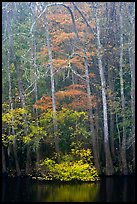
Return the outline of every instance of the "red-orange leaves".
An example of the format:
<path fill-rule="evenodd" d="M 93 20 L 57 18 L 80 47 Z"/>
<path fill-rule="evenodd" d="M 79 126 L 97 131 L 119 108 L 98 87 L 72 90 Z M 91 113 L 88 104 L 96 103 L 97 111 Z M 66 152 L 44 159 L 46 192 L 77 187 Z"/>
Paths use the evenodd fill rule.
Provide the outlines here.
<path fill-rule="evenodd" d="M 64 59 L 53 59 L 53 65 L 55 69 L 66 67 L 68 66 L 68 61 Z"/>
<path fill-rule="evenodd" d="M 47 19 L 48 17 L 48 21 L 53 23 L 54 22 L 62 24 L 62 25 L 67 24 L 68 25 L 69 23 L 69 26 L 72 22 L 72 21 L 69 14 L 62 13 L 64 14 L 60 13 L 56 13 L 52 14 L 48 14 Z"/>
<path fill-rule="evenodd" d="M 56 43 L 54 44 L 57 45 L 69 40 L 74 38 L 75 36 L 74 32 L 69 33 L 65 32 L 61 31 L 63 32 L 57 31 L 55 33 L 51 33 L 53 34 L 52 40 L 52 43 Z"/>
<path fill-rule="evenodd" d="M 52 108 L 52 101 L 51 97 L 47 96 L 43 96 L 39 101 L 38 99 L 34 105 L 34 108 L 39 109 L 45 110 L 49 108 Z"/>
<path fill-rule="evenodd" d="M 66 97 L 70 98 L 74 98 L 83 94 L 85 94 L 85 93 L 79 90 L 71 89 L 69 90 L 56 92 L 56 94 L 55 94 L 58 100 L 63 99 Z"/>
<path fill-rule="evenodd" d="M 82 84 L 73 84 L 64 88 L 69 89 L 83 89 L 81 90 L 85 89 L 84 90 L 86 89 L 86 85 Z"/>
<path fill-rule="evenodd" d="M 93 73 L 89 73 L 89 77 L 91 78 L 95 78 L 95 74 Z"/>
<path fill-rule="evenodd" d="M 62 108 L 63 107 L 76 110 L 88 110 L 95 107 L 96 105 L 96 97 L 94 96 L 88 96 L 88 95 L 85 91 L 86 87 L 85 85 L 75 84 L 74 84 L 67 87 L 65 88 L 68 90 L 56 92 L 56 100 L 57 98 L 58 102 L 60 101 L 66 101 L 66 103 L 63 102 L 62 104 Z M 67 99 L 69 100 L 64 100 Z"/>
<path fill-rule="evenodd" d="M 86 86 L 83 84 L 74 84 L 67 87 L 66 86 L 66 90 L 62 91 L 59 91 L 55 93 L 56 102 L 56 106 L 57 110 L 61 107 L 68 108 L 68 109 L 81 110 L 88 110 L 94 108 L 96 105 L 96 97 L 94 96 L 89 96 L 86 92 Z M 34 106 L 35 108 L 45 110 L 49 108 L 52 108 L 52 101 L 51 97 L 47 96 L 43 96 L 41 99 L 36 102 Z"/>
<path fill-rule="evenodd" d="M 69 103 L 68 106 L 69 109 L 80 110 L 88 110 L 93 108 L 96 107 L 96 97 L 94 96 L 87 97 L 89 96 L 85 93 L 86 94 L 80 95 L 77 97 L 75 97 L 73 101 L 71 102 L 73 103 Z"/>
<path fill-rule="evenodd" d="M 76 67 L 77 67 L 82 70 L 84 70 L 85 66 L 84 68 L 84 59 L 78 56 L 74 56 L 71 60 L 70 58 L 70 63 Z"/>

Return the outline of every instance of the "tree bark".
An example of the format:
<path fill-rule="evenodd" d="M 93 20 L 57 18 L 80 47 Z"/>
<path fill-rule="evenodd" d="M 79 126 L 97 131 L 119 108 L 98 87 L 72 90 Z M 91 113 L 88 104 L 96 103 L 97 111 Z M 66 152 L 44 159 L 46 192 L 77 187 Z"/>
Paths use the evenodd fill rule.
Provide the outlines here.
<path fill-rule="evenodd" d="M 129 43 L 129 58 L 131 73 L 131 104 L 132 120 L 132 136 L 130 137 L 133 137 L 132 145 L 133 157 L 133 168 L 135 171 L 135 6 L 134 2 L 131 2 L 130 5 L 130 19 L 131 29 Z"/>
<path fill-rule="evenodd" d="M 49 62 L 50 70 L 51 88 L 52 102 L 53 118 L 54 134 L 55 149 L 57 153 L 58 157 L 57 158 L 59 162 L 59 155 L 60 151 L 59 146 L 59 139 L 57 133 L 57 126 L 56 111 L 55 96 L 55 84 L 54 79 L 53 66 L 52 53 L 50 44 L 49 33 L 48 22 L 46 17 L 46 13 L 45 15 L 44 22 L 45 23 L 46 35 L 46 40 L 48 51 Z"/>
<path fill-rule="evenodd" d="M 20 98 L 22 108 L 25 108 L 26 104 L 25 103 L 25 98 L 23 94 L 23 87 L 21 77 L 21 68 L 20 70 L 21 64 L 21 63 L 16 55 L 14 50 L 12 46 L 13 61 L 15 68 L 17 76 L 18 89 L 19 93 L 19 100 Z M 26 160 L 26 174 L 29 174 L 30 172 L 30 163 L 31 159 L 30 154 L 30 149 L 29 144 L 27 144 L 26 157 L 27 157 Z M 26 136 L 28 133 L 27 119 L 25 113 L 23 116 L 23 120 L 25 124 L 25 127 L 24 130 Z M 14 14 L 15 16 L 17 12 L 16 7 L 15 5 L 14 7 Z M 20 67 L 19 67 L 19 63 L 20 63 Z"/>
<path fill-rule="evenodd" d="M 2 172 L 3 174 L 7 173 L 6 166 L 6 161 L 5 156 L 4 147 L 2 145 Z"/>
<path fill-rule="evenodd" d="M 112 67 L 115 67 L 114 58 L 115 54 L 112 48 L 109 48 L 109 45 L 111 41 L 111 46 L 115 47 L 116 42 L 115 35 L 115 23 L 116 25 L 115 18 L 115 2 L 112 2 L 108 4 L 108 2 L 106 2 L 106 32 L 105 43 L 107 51 L 106 50 L 104 62 L 107 66 L 107 71 L 108 75 L 107 86 L 109 87 L 109 91 L 107 92 L 112 91 L 110 92 L 112 93 L 108 94 L 108 98 L 110 101 L 109 114 L 110 112 L 110 121 L 109 125 L 110 135 L 110 147 L 112 155 L 112 158 L 115 159 L 115 155 L 114 138 L 114 109 L 113 105 L 114 101 L 114 78 L 115 80 L 114 73 L 114 68 Z"/>
<path fill-rule="evenodd" d="M 97 4 L 95 4 L 96 9 L 95 10 L 96 25 L 97 31 L 97 41 L 98 57 L 98 63 L 100 76 L 101 82 L 102 95 L 103 109 L 104 128 L 104 146 L 105 150 L 106 164 L 106 175 L 112 175 L 114 172 L 112 160 L 110 150 L 108 136 L 108 125 L 107 108 L 106 94 L 105 85 L 105 81 L 104 72 L 102 64 L 101 48 L 102 48 L 100 40 L 100 29 L 99 20 L 97 14 L 97 9 L 96 11 L 97 7 L 96 8 Z"/>
<path fill-rule="evenodd" d="M 33 28 L 31 39 L 32 37 L 31 41 L 32 39 L 31 48 L 31 56 L 32 60 L 31 58 L 32 64 L 31 62 L 33 75 L 32 79 L 32 83 L 34 80 L 34 89 L 35 103 L 38 99 L 38 95 L 37 74 L 38 73 L 36 59 L 36 53 L 37 49 L 36 44 L 35 27 L 34 26 L 34 30 Z M 39 144 L 36 148 L 36 169 L 38 169 L 39 165 L 38 166 L 40 158 L 39 151 Z M 36 2 L 34 3 L 33 1 L 31 9 L 32 10 L 33 20 L 33 24 L 36 20 L 35 10 L 36 8 Z M 38 115 L 37 109 L 33 108 L 33 111 L 36 116 L 37 119 Z M 38 123 L 37 121 L 37 125 L 38 127 Z"/>
<path fill-rule="evenodd" d="M 96 168 L 99 174 L 101 173 L 101 171 L 99 161 L 99 157 L 98 159 L 99 152 L 97 152 L 98 148 L 97 150 L 97 142 L 95 133 L 93 117 L 93 110 L 90 107 L 89 109 L 88 113 L 89 111 L 90 125 L 91 134 L 92 142 L 93 153 L 94 163 Z M 88 98 L 88 102 L 89 108 L 91 105 L 91 94 L 90 83 L 89 76 L 88 65 L 86 53 L 84 47 L 84 46 L 80 40 L 78 34 L 76 27 L 74 26 L 76 25 L 72 25 L 75 27 L 74 29 L 75 35 L 76 33 L 76 38 L 80 45 L 82 49 L 83 55 L 84 53 L 84 58 L 85 72 L 86 82 L 86 86 Z M 75 7 L 78 9 L 75 4 L 72 3 L 73 7 L 73 11 Z"/>
<path fill-rule="evenodd" d="M 123 171 L 122 169 L 124 175 L 127 175 L 128 171 L 127 172 L 127 167 L 126 150 L 126 133 L 125 120 L 126 122 L 125 113 L 125 103 L 124 88 L 123 71 L 123 23 L 122 12 L 121 14 L 122 10 L 122 1 L 120 4 L 120 74 L 119 72 L 120 78 L 120 88 L 121 96 L 122 108 L 123 124 L 123 129 L 122 146 L 121 152 L 122 162 L 122 167 Z"/>
<path fill-rule="evenodd" d="M 9 91 L 9 106 L 12 111 L 13 109 L 12 95 L 11 91 L 12 87 L 11 82 L 10 65 L 11 54 L 14 54 L 12 53 L 13 51 L 13 42 L 11 36 L 11 27 L 10 20 L 10 16 L 7 12 L 7 28 L 9 41 L 8 56 L 8 75 Z M 18 159 L 16 148 L 16 138 L 15 131 L 13 126 L 14 122 L 14 118 L 12 116 L 12 133 L 14 136 L 13 145 L 13 149 L 15 161 L 17 176 L 20 176 L 21 174 L 20 168 L 19 164 Z"/>
<path fill-rule="evenodd" d="M 94 125 L 93 116 L 92 109 L 89 109 L 90 125 L 90 129 L 92 134 L 91 138 L 92 136 L 92 142 L 93 154 L 95 166 L 98 172 L 98 173 L 102 173 L 101 172 L 99 161 L 97 149 L 96 137 L 95 134 Z M 88 96 L 89 108 L 92 102 L 91 101 L 91 92 L 89 78 L 88 67 L 86 55 L 85 54 L 84 60 L 85 68 L 86 84 L 87 92 Z"/>

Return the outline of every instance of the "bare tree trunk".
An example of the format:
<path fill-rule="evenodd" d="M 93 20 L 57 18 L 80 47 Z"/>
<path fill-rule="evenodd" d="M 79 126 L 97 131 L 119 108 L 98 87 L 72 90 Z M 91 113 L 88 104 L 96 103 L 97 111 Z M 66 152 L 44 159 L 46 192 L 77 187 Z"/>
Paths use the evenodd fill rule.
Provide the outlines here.
<path fill-rule="evenodd" d="M 3 174 L 7 173 L 6 166 L 6 161 L 5 156 L 4 147 L 2 145 L 2 172 Z"/>
<path fill-rule="evenodd" d="M 37 52 L 36 43 L 35 28 L 34 26 L 34 30 L 33 28 L 31 39 L 32 37 L 31 50 L 31 56 L 32 64 L 31 62 L 32 66 L 32 84 L 34 80 L 34 89 L 35 103 L 38 99 L 38 95 L 37 82 L 37 72 L 38 74 L 36 59 L 36 50 Z M 36 148 L 36 170 L 37 168 L 38 170 L 40 157 L 39 152 L 39 143 L 38 146 Z M 36 6 L 36 2 L 34 3 L 33 1 L 31 8 L 32 13 L 33 17 L 33 22 L 34 20 L 33 24 L 36 20 L 36 16 L 35 14 Z M 38 117 L 38 114 L 37 109 L 33 108 L 33 112 L 35 113 L 36 117 Z M 37 121 L 37 125 L 38 127 L 38 123 Z"/>
<path fill-rule="evenodd" d="M 105 85 L 105 80 L 103 68 L 102 64 L 101 49 L 102 45 L 101 47 L 100 36 L 100 31 L 99 20 L 97 16 L 97 12 L 96 7 L 95 12 L 96 23 L 97 33 L 97 40 L 98 56 L 98 62 L 99 70 L 101 81 L 102 96 L 103 106 L 103 110 L 104 126 L 104 146 L 105 150 L 106 164 L 106 175 L 112 175 L 114 172 L 112 160 L 110 150 L 108 136 L 108 125 L 107 108 L 106 94 Z M 94 5 L 97 6 L 97 5 L 98 4 Z"/>
<path fill-rule="evenodd" d="M 13 61 L 17 75 L 18 90 L 19 92 L 19 98 L 21 102 L 22 108 L 25 108 L 26 104 L 25 106 L 25 99 L 23 93 L 23 87 L 21 77 L 21 69 L 20 69 L 18 64 L 19 62 L 21 67 L 21 64 L 17 58 L 13 48 L 12 46 Z M 30 163 L 31 159 L 30 154 L 30 148 L 28 143 L 27 147 L 27 151 L 26 166 L 26 173 L 29 174 L 30 170 Z M 25 126 L 24 130 L 26 136 L 28 133 L 28 129 L 26 116 L 24 113 L 23 118 L 26 128 Z M 17 6 L 14 6 L 14 14 L 16 15 L 17 12 L 16 7 Z M 15 1 L 14 4 L 15 5 Z"/>
<path fill-rule="evenodd" d="M 100 160 L 100 148 L 99 135 L 99 117 L 98 119 L 99 115 L 98 117 L 99 113 L 98 108 L 98 104 L 97 104 L 95 116 L 95 124 L 96 138 L 96 145 L 98 157 L 99 162 Z"/>
<path fill-rule="evenodd" d="M 122 145 L 121 154 L 122 158 L 122 162 L 123 174 L 126 175 L 127 175 L 128 171 L 127 173 L 127 167 L 126 150 L 126 133 L 125 120 L 126 122 L 125 113 L 125 103 L 124 88 L 123 71 L 123 25 L 122 12 L 121 14 L 122 10 L 122 1 L 120 4 L 120 33 L 121 31 L 120 36 L 120 74 L 119 72 L 120 76 L 120 90 L 121 94 L 122 108 L 123 124 L 123 132 Z"/>
<path fill-rule="evenodd" d="M 113 74 L 114 74 L 113 66 L 115 66 L 114 63 L 114 54 L 113 50 L 110 51 L 108 47 L 110 41 L 111 41 L 111 45 L 115 46 L 115 19 L 114 21 L 115 13 L 114 15 L 115 7 L 115 2 L 110 2 L 112 3 L 108 5 L 108 2 L 106 2 L 106 33 L 105 42 L 107 50 L 106 55 L 104 56 L 106 56 L 104 60 L 107 66 L 108 80 L 107 85 L 109 86 L 109 90 L 113 93 L 108 94 L 108 97 L 110 101 L 110 106 L 109 110 L 110 114 L 110 121 L 109 125 L 110 129 L 110 147 L 113 160 L 115 157 L 114 139 L 114 115 L 113 111 L 114 111 L 113 105 L 114 99 L 113 95 L 114 91 L 114 78 Z"/>
<path fill-rule="evenodd" d="M 95 131 L 94 126 L 93 115 L 93 111 L 90 107 L 89 109 L 89 114 L 90 122 L 90 126 L 92 141 L 93 154 L 94 162 L 96 168 L 99 174 L 100 172 L 101 174 L 101 172 L 99 161 L 99 157 L 98 159 L 99 152 L 97 152 L 97 145 Z M 91 101 L 91 94 L 90 83 L 89 76 L 88 65 L 86 53 L 84 47 L 84 46 L 80 40 L 78 34 L 76 27 L 74 26 L 76 25 L 72 25 L 75 27 L 74 29 L 75 35 L 76 33 L 76 38 L 80 45 L 81 45 L 82 51 L 84 55 L 84 61 L 85 69 L 86 85 L 87 92 L 88 98 L 88 103 L 89 107 L 91 106 L 92 102 Z M 73 11 L 75 7 L 77 8 L 72 2 L 73 7 Z"/>
<path fill-rule="evenodd" d="M 45 23 L 46 35 L 46 39 L 48 51 L 49 60 L 50 72 L 51 82 L 51 86 L 52 102 L 53 118 L 54 133 L 54 137 L 55 147 L 58 157 L 58 162 L 59 160 L 59 151 L 60 153 L 59 146 L 59 139 L 57 133 L 57 126 L 56 111 L 55 96 L 55 88 L 54 75 L 53 71 L 52 54 L 50 43 L 49 34 L 48 22 L 46 17 L 46 13 L 45 15 L 44 22 Z"/>
<path fill-rule="evenodd" d="M 21 73 L 17 64 L 17 60 L 14 52 L 14 65 L 16 70 L 17 76 L 18 87 L 19 93 L 19 97 L 21 102 L 22 108 L 25 108 L 26 104 L 25 106 L 25 99 L 23 93 L 23 88 L 21 78 L 21 74 L 19 73 Z M 27 144 L 26 161 L 26 174 L 29 174 L 30 172 L 30 163 L 31 159 L 30 154 L 30 148 L 29 144 Z M 24 113 L 23 118 L 26 128 L 25 126 L 24 130 L 26 136 L 28 133 L 28 129 L 26 116 Z"/>
<path fill-rule="evenodd" d="M 11 83 L 10 65 L 11 53 L 13 50 L 13 43 L 11 37 L 11 32 L 10 17 L 8 13 L 7 14 L 7 28 L 9 40 L 8 56 L 8 75 L 9 91 L 9 105 L 11 110 L 13 110 L 12 94 L 11 91 L 12 86 Z M 21 174 L 20 168 L 19 164 L 18 159 L 16 148 L 16 140 L 15 131 L 13 126 L 14 122 L 14 118 L 12 116 L 12 133 L 14 136 L 13 145 L 13 149 L 15 161 L 17 176 L 20 176 Z"/>
<path fill-rule="evenodd" d="M 131 73 L 131 103 L 132 119 L 132 136 L 134 141 L 132 143 L 133 159 L 133 167 L 135 170 L 135 141 L 134 143 L 135 139 L 135 7 L 134 2 L 131 2 L 130 5 L 130 15 L 131 13 L 130 17 L 131 29 L 129 41 L 129 58 Z"/>
<path fill-rule="evenodd" d="M 118 124 L 118 118 L 116 113 L 116 125 L 118 137 L 118 148 L 119 146 L 118 151 L 119 156 L 118 157 L 119 166 L 120 174 L 122 171 L 122 162 L 121 151 L 122 153 L 121 148 L 122 148 L 121 145 L 121 141 L 120 132 Z"/>
<path fill-rule="evenodd" d="M 101 170 L 100 168 L 98 155 L 97 148 L 96 138 L 95 134 L 94 125 L 93 116 L 92 109 L 89 109 L 90 124 L 90 128 L 92 135 L 92 142 L 93 154 L 95 166 L 99 174 L 100 172 L 101 174 Z M 91 92 L 89 78 L 88 67 L 86 55 L 85 56 L 84 58 L 85 68 L 86 84 L 87 92 L 88 96 L 89 108 L 92 102 L 91 101 Z M 85 52 L 84 53 L 85 55 Z"/>

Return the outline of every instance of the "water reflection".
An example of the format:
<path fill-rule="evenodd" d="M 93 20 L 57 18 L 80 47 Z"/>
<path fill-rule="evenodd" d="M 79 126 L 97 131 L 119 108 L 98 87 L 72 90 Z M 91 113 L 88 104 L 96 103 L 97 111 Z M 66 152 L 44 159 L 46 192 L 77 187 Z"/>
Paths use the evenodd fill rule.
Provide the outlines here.
<path fill-rule="evenodd" d="M 2 191 L 2 202 L 58 202 L 135 202 L 135 182 L 134 177 L 121 178 L 119 177 L 117 178 L 104 178 L 100 181 L 96 183 L 89 183 L 73 184 L 69 184 L 45 183 L 41 182 L 33 181 L 30 179 L 11 179 L 3 180 Z"/>
<path fill-rule="evenodd" d="M 100 187 L 99 196 L 98 196 L 96 201 L 101 202 L 135 202 L 135 178 L 133 177 L 117 177 L 111 178 L 107 177 L 109 178 L 103 178 L 100 183 Z"/>
<path fill-rule="evenodd" d="M 98 183 L 99 184 L 87 183 L 89 184 L 84 183 L 82 184 L 74 184 L 52 185 L 45 185 L 39 186 L 37 191 L 38 193 L 38 200 L 42 202 L 75 202 L 88 202 L 88 201 L 92 202 L 96 201 L 97 193 L 98 193 L 100 184 Z M 34 189 L 33 189 L 34 191 L 36 190 Z"/>

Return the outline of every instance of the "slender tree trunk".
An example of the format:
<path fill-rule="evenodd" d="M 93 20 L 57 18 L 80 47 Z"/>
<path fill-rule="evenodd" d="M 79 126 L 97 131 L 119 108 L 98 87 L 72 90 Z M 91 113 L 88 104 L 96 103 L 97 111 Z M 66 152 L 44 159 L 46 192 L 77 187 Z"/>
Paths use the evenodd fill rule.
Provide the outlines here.
<path fill-rule="evenodd" d="M 129 58 L 131 73 L 131 103 L 132 119 L 132 132 L 131 130 L 132 134 L 131 136 L 133 139 L 132 143 L 133 159 L 133 169 L 135 169 L 135 11 L 134 2 L 131 2 L 130 5 L 131 6 L 130 11 L 131 15 L 130 16 L 131 29 L 129 41 Z"/>
<path fill-rule="evenodd" d="M 122 108 L 123 124 L 123 132 L 122 145 L 121 154 L 122 158 L 122 162 L 123 174 L 126 175 L 127 175 L 128 171 L 127 173 L 127 167 L 126 150 L 126 132 L 125 121 L 126 121 L 125 114 L 125 103 L 124 88 L 123 71 L 123 25 L 122 12 L 121 14 L 122 10 L 122 1 L 120 4 L 120 74 L 119 72 L 120 76 L 120 90 L 121 94 Z"/>
<path fill-rule="evenodd" d="M 21 77 L 21 69 L 20 71 L 19 67 L 17 63 L 17 59 L 16 56 L 14 52 L 14 51 L 13 49 L 13 54 L 14 64 L 17 75 L 18 88 L 19 92 L 19 96 L 21 103 L 22 108 L 25 108 L 26 104 L 25 106 L 25 99 L 23 93 L 23 89 Z M 29 174 L 30 172 L 30 163 L 31 159 L 30 154 L 30 149 L 29 144 L 27 144 L 27 148 L 26 152 L 27 150 L 26 157 L 27 157 L 26 160 L 26 174 Z M 26 116 L 24 113 L 23 118 L 26 128 L 25 126 L 24 130 L 26 136 L 28 133 L 28 129 Z"/>
<path fill-rule="evenodd" d="M 97 104 L 95 116 L 95 124 L 96 138 L 96 147 L 97 149 L 98 159 L 100 162 L 100 148 L 99 135 L 99 118 L 98 117 L 99 113 L 98 108 L 98 104 Z"/>
<path fill-rule="evenodd" d="M 15 53 L 14 49 L 12 46 L 13 61 L 15 68 L 17 76 L 18 89 L 19 93 L 19 98 L 21 102 L 22 108 L 25 108 L 26 104 L 25 106 L 25 98 L 23 94 L 23 87 L 21 77 L 21 73 L 22 69 L 20 69 L 21 65 L 21 63 L 17 57 Z M 30 148 L 28 143 L 27 146 L 27 151 L 26 155 L 27 153 L 26 157 L 27 155 L 26 162 L 26 174 L 29 174 L 30 172 L 30 163 L 31 159 L 30 154 Z M 23 118 L 24 121 L 25 125 L 24 131 L 26 136 L 28 133 L 28 129 L 26 116 L 24 113 Z M 13 9 L 14 7 L 14 14 L 16 17 L 17 10 L 15 9 L 17 9 L 15 5 L 15 1 L 13 4 L 14 4 Z M 20 62 L 20 66 L 19 68 L 19 64 Z M 15 18 L 14 19 L 15 21 Z"/>
<path fill-rule="evenodd" d="M 95 132 L 94 127 L 93 114 L 93 110 L 90 108 L 89 109 L 89 114 L 90 122 L 90 126 L 92 141 L 93 154 L 95 166 L 99 174 L 100 173 L 101 173 L 100 165 L 99 163 L 99 159 L 98 157 L 99 153 L 97 151 L 97 145 Z M 76 38 L 80 45 L 82 49 L 82 51 L 84 55 L 84 60 L 85 70 L 86 82 L 86 86 L 88 98 L 88 103 L 89 107 L 90 107 L 92 102 L 91 101 L 91 94 L 90 83 L 89 76 L 88 65 L 86 53 L 84 47 L 84 46 L 80 40 L 78 34 L 77 30 L 75 26 L 76 25 L 72 25 L 74 26 L 74 31 L 76 35 Z M 73 3 L 72 6 L 73 4 L 73 11 L 75 7 Z"/>
<path fill-rule="evenodd" d="M 95 166 L 99 174 L 100 172 L 101 174 L 101 170 L 100 168 L 98 155 L 97 148 L 96 138 L 95 134 L 94 125 L 93 116 L 92 109 L 89 109 L 90 124 L 90 128 L 92 135 L 92 140 L 93 154 Z M 89 108 L 92 102 L 91 101 L 91 92 L 89 78 L 88 67 L 86 55 L 85 56 L 84 58 L 85 68 L 86 84 L 87 92 L 88 96 L 89 106 Z M 85 50 L 84 53 L 85 55 Z"/>
<path fill-rule="evenodd" d="M 2 172 L 3 174 L 7 173 L 6 166 L 6 161 L 5 156 L 4 147 L 2 145 Z"/>
<path fill-rule="evenodd" d="M 35 103 L 38 99 L 38 95 L 37 82 L 37 72 L 38 74 L 36 59 L 36 53 L 37 49 L 36 44 L 35 27 L 34 26 L 34 30 L 33 28 L 31 39 L 32 37 L 31 50 L 31 56 L 32 64 L 31 62 L 32 66 L 32 83 L 34 80 L 34 89 Z M 39 143 L 38 146 L 36 148 L 36 170 L 37 168 L 38 170 L 40 157 L 39 152 Z M 35 1 L 35 5 L 33 1 L 32 6 L 31 10 L 32 9 L 33 20 L 35 23 L 36 19 L 35 11 L 36 9 L 36 3 Z M 37 119 L 38 115 L 37 109 L 33 108 L 33 111 L 36 116 Z M 37 125 L 38 127 L 38 123 L 37 121 Z M 34 8 L 33 6 L 34 4 Z"/>
<path fill-rule="evenodd" d="M 106 175 L 112 175 L 114 172 L 112 160 L 110 150 L 108 136 L 108 125 L 107 108 L 106 94 L 105 85 L 105 80 L 103 68 L 102 64 L 101 49 L 102 48 L 100 40 L 100 31 L 99 20 L 97 16 L 97 12 L 95 8 L 96 25 L 97 31 L 97 40 L 98 56 L 98 62 L 99 70 L 101 81 L 102 96 L 103 106 L 103 111 L 104 127 L 104 146 L 105 150 L 106 164 Z"/>
<path fill-rule="evenodd" d="M 122 163 L 121 151 L 122 153 L 121 148 L 121 141 L 120 132 L 118 124 L 118 118 L 116 113 L 116 125 L 118 137 L 118 155 L 119 169 L 121 174 L 122 170 L 122 164 L 121 161 Z"/>
<path fill-rule="evenodd" d="M 9 105 L 11 110 L 13 110 L 12 94 L 11 91 L 12 87 L 11 82 L 10 65 L 10 60 L 12 53 L 11 53 L 13 50 L 13 42 L 11 38 L 11 35 L 12 31 L 11 33 L 10 17 L 8 13 L 7 14 L 7 28 L 9 39 L 8 57 L 8 75 L 9 91 Z M 20 176 L 21 174 L 20 168 L 19 164 L 18 159 L 16 148 L 16 138 L 15 131 L 13 126 L 14 122 L 14 118 L 12 116 L 12 133 L 14 136 L 13 145 L 13 149 L 15 161 L 17 176 Z"/>
<path fill-rule="evenodd" d="M 59 139 L 57 133 L 57 126 L 56 111 L 55 96 L 55 88 L 54 75 L 53 71 L 52 54 L 50 43 L 49 34 L 48 22 L 46 17 L 46 13 L 45 15 L 44 22 L 45 23 L 46 35 L 46 39 L 48 51 L 49 63 L 50 69 L 51 85 L 52 102 L 53 118 L 54 133 L 54 137 L 55 147 L 58 157 L 58 162 L 59 160 L 59 151 L 60 153 L 59 146 Z"/>
<path fill-rule="evenodd" d="M 107 1 L 106 3 L 106 34 L 105 41 L 106 47 L 108 51 L 106 53 L 106 59 L 104 59 L 105 62 L 107 66 L 108 80 L 107 85 L 108 83 L 109 88 L 109 92 L 110 90 L 111 92 L 112 93 L 108 94 L 108 97 L 110 101 L 110 106 L 109 110 L 110 114 L 110 121 L 109 125 L 110 133 L 110 147 L 113 160 L 115 157 L 114 139 L 114 115 L 113 111 L 114 111 L 113 105 L 114 99 L 113 95 L 114 91 L 114 73 L 113 67 L 115 66 L 114 63 L 114 53 L 112 49 L 110 51 L 108 46 L 111 40 L 111 45 L 115 46 L 115 19 L 114 21 L 115 13 L 114 15 L 115 7 L 115 2 L 111 2 L 111 5 L 109 6 Z"/>

